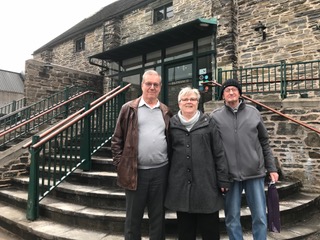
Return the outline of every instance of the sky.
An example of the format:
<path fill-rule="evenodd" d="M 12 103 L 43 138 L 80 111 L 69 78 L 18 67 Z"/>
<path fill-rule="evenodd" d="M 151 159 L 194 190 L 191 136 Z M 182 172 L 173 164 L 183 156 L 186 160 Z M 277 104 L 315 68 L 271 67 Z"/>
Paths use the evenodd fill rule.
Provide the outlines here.
<path fill-rule="evenodd" d="M 56 37 L 72 27 L 84 19 L 89 17 L 116 0 L 56 0 L 52 1 L 46 0 L 12 0 L 8 1 L 1 1 L 0 6 L 0 27 L 1 31 L 0 40 L 0 69 L 20 73 L 25 71 L 25 61 L 32 58 L 32 53 Z"/>

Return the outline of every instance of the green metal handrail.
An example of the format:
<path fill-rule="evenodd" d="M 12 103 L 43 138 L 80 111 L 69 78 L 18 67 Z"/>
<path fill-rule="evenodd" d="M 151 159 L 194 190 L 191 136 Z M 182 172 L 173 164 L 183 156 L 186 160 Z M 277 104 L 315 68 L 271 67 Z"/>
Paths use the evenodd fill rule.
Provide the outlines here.
<path fill-rule="evenodd" d="M 9 114 L 0 118 L 0 147 L 3 147 L 7 144 L 23 136 L 26 136 L 35 129 L 47 123 L 51 123 L 52 120 L 56 121 L 66 117 L 73 111 L 77 110 L 81 107 L 83 107 L 85 102 L 94 98 L 95 93 L 89 90 L 82 92 L 84 88 L 75 86 L 68 87 L 63 91 L 55 94 L 49 97 L 29 106 Z M 74 99 L 79 98 L 76 102 L 71 100 Z M 88 94 L 82 94 L 84 93 L 90 93 Z"/>
<path fill-rule="evenodd" d="M 39 202 L 53 190 L 72 173 L 79 168 L 87 171 L 91 169 L 91 156 L 103 146 L 111 139 L 116 123 L 117 117 L 125 99 L 125 91 L 132 85 L 129 84 L 124 87 L 116 91 L 111 94 L 109 93 L 103 96 L 100 100 L 90 104 L 86 104 L 85 109 L 80 110 L 79 114 L 75 114 L 72 119 L 70 118 L 53 131 L 41 138 L 40 136 L 33 136 L 30 148 L 31 159 L 27 209 L 27 219 L 34 220 L 38 218 L 39 214 Z"/>
<path fill-rule="evenodd" d="M 27 106 L 20 107 L 19 109 L 17 108 L 6 115 L 1 117 L 0 120 L 0 128 L 1 130 L 5 130 L 13 126 L 23 120 L 32 116 L 36 115 L 41 112 L 52 107 L 61 102 L 65 101 L 71 97 L 79 93 L 80 92 L 88 90 L 81 86 L 76 86 L 75 85 L 67 87 L 63 90 L 58 92 L 51 95 L 50 96 L 32 104 L 26 107 Z M 67 111 L 66 114 L 68 114 Z"/>
<path fill-rule="evenodd" d="M 26 106 L 26 98 L 20 98 L 22 99 L 14 100 L 10 103 L 7 104 L 0 107 L 0 116 L 4 116 L 5 115 L 13 112 L 22 108 Z"/>
<path fill-rule="evenodd" d="M 85 108 L 81 108 L 83 109 L 80 109 L 76 112 L 68 116 L 68 117 L 51 127 L 47 130 L 43 132 L 38 135 L 41 139 L 48 136 L 50 134 L 61 127 L 62 127 L 73 119 L 77 116 L 85 111 Z M 114 93 L 121 88 L 118 86 L 110 91 L 106 94 L 95 100 L 91 102 L 90 106 L 94 106 L 95 105 L 106 98 L 106 96 L 108 96 Z M 30 141 L 23 145 L 23 148 L 28 148 L 31 146 L 32 142 L 33 141 Z"/>
<path fill-rule="evenodd" d="M 290 63 L 286 63 L 286 61 L 281 61 L 280 64 L 263 66 L 226 70 L 218 69 L 217 82 L 221 84 L 226 80 L 231 78 L 236 79 L 241 83 L 243 93 L 248 94 L 262 94 L 279 93 L 282 99 L 287 97 L 287 93 L 297 93 L 302 95 L 311 91 L 320 91 L 320 59 L 319 60 L 313 61 Z M 217 91 L 216 100 L 221 93 Z"/>
<path fill-rule="evenodd" d="M 320 134 L 320 130 L 313 127 L 309 125 L 308 124 L 293 118 L 288 115 L 285 114 L 264 104 L 249 97 L 243 94 L 242 93 L 241 97 L 254 103 L 258 106 L 262 107 L 270 111 L 275 113 L 280 116 L 281 116 L 291 121 L 311 130 L 316 133 Z M 206 83 L 210 86 L 218 86 L 220 89 L 222 85 L 221 84 L 214 81 L 209 81 Z"/>

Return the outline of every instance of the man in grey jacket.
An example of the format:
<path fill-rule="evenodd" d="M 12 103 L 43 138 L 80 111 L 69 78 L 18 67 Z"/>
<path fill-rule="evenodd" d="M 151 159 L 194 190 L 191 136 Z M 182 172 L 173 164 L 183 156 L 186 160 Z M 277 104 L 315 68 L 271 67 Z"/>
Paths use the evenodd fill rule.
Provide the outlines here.
<path fill-rule="evenodd" d="M 264 181 L 267 171 L 270 175 L 270 181 L 278 182 L 278 175 L 273 155 L 269 143 L 268 133 L 258 110 L 254 107 L 245 103 L 241 96 L 242 92 L 241 87 L 237 81 L 233 79 L 229 79 L 223 83 L 221 90 L 221 97 L 224 101 L 225 105 L 222 107 L 213 111 L 211 115 L 216 122 L 219 130 L 225 151 L 229 169 L 229 173 L 234 180 L 225 196 L 225 223 L 230 240 L 242 240 L 243 236 L 240 218 L 241 198 L 243 190 L 245 191 L 246 199 L 252 215 L 252 232 L 254 240 L 263 240 L 267 239 L 267 231 L 266 202 L 264 188 Z"/>

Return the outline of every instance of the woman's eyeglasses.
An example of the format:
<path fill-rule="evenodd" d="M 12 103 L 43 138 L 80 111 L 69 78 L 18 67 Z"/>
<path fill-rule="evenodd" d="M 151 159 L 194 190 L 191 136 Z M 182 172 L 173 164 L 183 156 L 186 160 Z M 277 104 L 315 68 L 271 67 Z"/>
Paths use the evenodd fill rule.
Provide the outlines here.
<path fill-rule="evenodd" d="M 182 102 L 190 102 L 188 101 L 192 102 L 195 102 L 199 100 L 196 98 L 183 98 L 179 100 Z"/>

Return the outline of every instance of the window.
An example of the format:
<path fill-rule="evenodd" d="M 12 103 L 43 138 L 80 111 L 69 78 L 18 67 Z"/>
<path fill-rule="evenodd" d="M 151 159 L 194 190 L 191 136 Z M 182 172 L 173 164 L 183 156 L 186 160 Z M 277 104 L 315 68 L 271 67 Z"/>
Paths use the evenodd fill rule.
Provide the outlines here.
<path fill-rule="evenodd" d="M 127 59 L 124 59 L 122 63 L 122 67 L 127 71 L 139 68 L 143 67 L 142 66 L 142 57 L 140 54 L 139 56 Z"/>
<path fill-rule="evenodd" d="M 165 59 L 164 61 L 169 61 L 180 58 L 188 56 L 191 56 L 193 53 L 193 42 L 190 41 L 179 45 L 176 45 L 172 47 L 166 48 Z"/>
<path fill-rule="evenodd" d="M 79 52 L 85 50 L 85 38 L 82 38 L 76 41 L 76 52 Z"/>
<path fill-rule="evenodd" d="M 209 36 L 204 38 L 198 39 L 198 53 L 201 53 L 213 50 L 213 45 L 214 47 L 213 40 L 212 36 Z"/>
<path fill-rule="evenodd" d="M 154 12 L 154 23 L 173 17 L 173 7 L 172 2 L 165 5 L 155 9 Z"/>
<path fill-rule="evenodd" d="M 159 63 L 161 63 L 161 59 L 162 55 L 161 54 L 161 50 L 157 50 L 159 51 L 151 52 L 146 54 L 146 61 L 145 66 L 155 65 Z"/>

